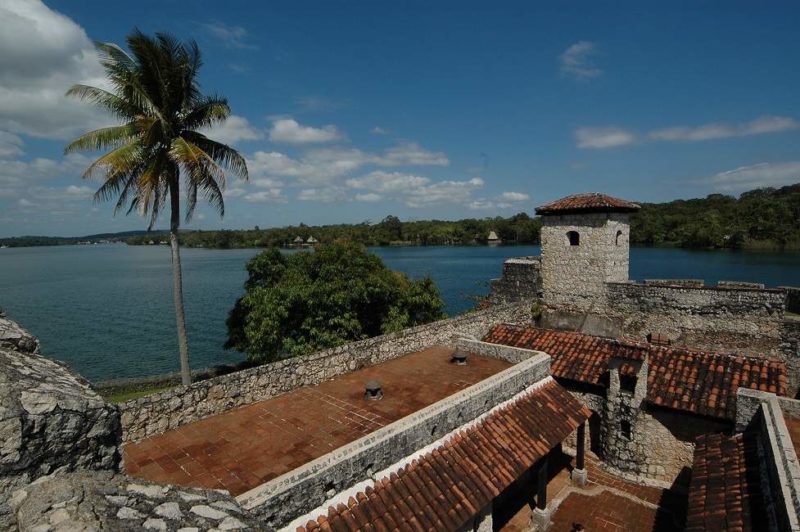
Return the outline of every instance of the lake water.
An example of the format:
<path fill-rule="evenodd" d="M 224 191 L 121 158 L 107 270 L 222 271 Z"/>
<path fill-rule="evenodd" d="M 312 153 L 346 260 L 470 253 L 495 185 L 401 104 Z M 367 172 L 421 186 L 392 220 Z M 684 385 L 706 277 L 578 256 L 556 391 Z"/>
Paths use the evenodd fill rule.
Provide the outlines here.
<path fill-rule="evenodd" d="M 0 308 L 40 338 L 45 355 L 64 361 L 91 381 L 125 377 L 144 376 L 176 371 L 178 366 L 171 288 L 171 268 L 169 250 L 167 246 L 133 246 L 113 245 L 12 248 L 0 250 Z M 245 264 L 258 250 L 221 250 L 183 249 L 186 313 L 192 368 L 241 361 L 242 355 L 222 349 L 226 336 L 225 318 L 240 294 L 246 277 Z M 440 288 L 450 314 L 459 313 L 475 305 L 470 296 L 487 294 L 489 279 L 500 276 L 504 258 L 539 254 L 538 246 L 502 247 L 421 247 L 372 249 L 389 267 L 416 277 L 430 275 Z M 631 278 L 700 278 L 712 283 L 721 279 L 762 282 L 770 286 L 800 285 L 800 254 L 764 254 L 641 248 L 631 250 Z"/>

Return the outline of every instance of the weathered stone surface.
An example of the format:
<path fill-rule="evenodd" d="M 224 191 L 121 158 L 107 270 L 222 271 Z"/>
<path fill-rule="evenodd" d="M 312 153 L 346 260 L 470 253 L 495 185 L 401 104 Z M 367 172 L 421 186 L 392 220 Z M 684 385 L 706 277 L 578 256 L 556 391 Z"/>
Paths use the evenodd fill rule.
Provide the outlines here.
<path fill-rule="evenodd" d="M 4 348 L 22 352 L 31 353 L 38 352 L 39 348 L 39 343 L 38 339 L 16 323 L 8 319 L 3 311 L 0 309 L 0 348 Z"/>
<path fill-rule="evenodd" d="M 530 323 L 530 302 L 498 306 L 398 332 L 351 343 L 305 356 L 293 358 L 197 382 L 186 388 L 180 387 L 126 402 L 121 407 L 124 441 L 136 441 L 233 408 L 268 399 L 302 386 L 318 384 L 346 372 L 377 364 L 438 344 L 447 344 L 455 334 L 481 338 L 491 325 L 499 322 L 512 323 Z"/>
<path fill-rule="evenodd" d="M 516 257 L 504 260 L 502 278 L 491 280 L 491 289 L 487 300 L 493 305 L 525 301 L 531 301 L 540 297 L 541 289 L 541 257 Z"/>
<path fill-rule="evenodd" d="M 8 499 L 14 490 L 56 470 L 93 469 L 116 469 L 120 460 L 119 446 L 121 434 L 119 415 L 116 407 L 108 404 L 92 390 L 88 383 L 61 364 L 38 354 L 38 341 L 23 329 L 4 317 L 0 317 L 0 530 L 11 526 Z"/>
<path fill-rule="evenodd" d="M 148 484 L 137 484 L 149 489 L 130 491 L 130 478 L 117 473 L 83 471 L 40 478 L 36 483 L 20 490 L 14 499 L 13 509 L 20 531 L 49 530 L 170 530 L 251 529 L 264 530 L 264 527 L 245 514 L 230 495 L 211 490 L 195 490 Z M 235 517 L 212 506 L 224 505 L 237 509 Z M 197 500 L 186 502 L 180 493 L 190 493 Z M 162 495 L 157 499 L 145 495 L 157 491 Z M 197 508 L 204 508 L 201 512 L 192 511 Z M 124 501 L 123 507 L 117 504 Z"/>

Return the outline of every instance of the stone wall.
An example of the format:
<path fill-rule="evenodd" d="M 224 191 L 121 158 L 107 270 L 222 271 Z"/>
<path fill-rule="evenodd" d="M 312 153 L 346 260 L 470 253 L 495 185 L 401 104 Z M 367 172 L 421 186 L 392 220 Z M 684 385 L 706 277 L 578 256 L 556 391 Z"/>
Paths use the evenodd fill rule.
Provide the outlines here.
<path fill-rule="evenodd" d="M 120 423 L 118 409 L 108 404 L 93 391 L 88 383 L 59 363 L 38 355 L 38 341 L 18 325 L 0 316 L 0 530 L 10 527 L 10 512 L 8 500 L 14 490 L 55 471 L 69 471 L 79 469 L 115 469 L 119 466 Z"/>
<path fill-rule="evenodd" d="M 595 306 L 589 312 L 575 313 L 568 308 L 548 307 L 548 312 L 542 321 L 544 325 L 559 328 L 579 330 L 586 333 L 617 337 L 622 336 L 638 341 L 644 341 L 649 333 L 663 333 L 676 345 L 724 351 L 739 351 L 756 356 L 780 356 L 785 307 L 785 293 L 776 289 L 754 289 L 645 284 L 627 283 L 607 283 L 607 295 L 603 303 Z"/>
<path fill-rule="evenodd" d="M 541 261 L 539 257 L 528 256 L 511 258 L 504 261 L 502 277 L 491 281 L 491 289 L 488 300 L 492 305 L 516 302 L 525 300 L 530 301 L 540 297 L 541 287 L 541 277 L 540 273 Z"/>
<path fill-rule="evenodd" d="M 117 531 L 140 530 L 170 531 L 183 530 L 265 530 L 264 525 L 251 517 L 225 492 L 159 485 L 109 472 L 80 472 L 71 474 L 43 477 L 15 494 L 12 505 L 20 532 L 59 531 Z"/>
<path fill-rule="evenodd" d="M 302 357 L 298 357 L 232 373 L 195 383 L 188 387 L 179 387 L 121 404 L 123 441 L 136 441 L 227 410 L 267 399 L 299 387 L 317 384 L 341 374 L 376 364 L 438 344 L 448 344 L 454 335 L 482 338 L 489 327 L 498 322 L 530 323 L 530 304 L 518 304 L 502 305 L 390 334 L 355 342 Z"/>
<path fill-rule="evenodd" d="M 800 287 L 794 287 L 784 286 L 780 288 L 786 291 L 786 311 L 796 314 L 800 314 Z"/>
<path fill-rule="evenodd" d="M 543 299 L 549 305 L 586 310 L 591 308 L 605 296 L 605 282 L 627 281 L 629 268 L 629 215 L 625 213 L 588 213 L 577 215 L 550 215 L 542 217 L 543 226 L 541 230 L 542 252 L 541 270 Z M 571 231 L 579 234 L 579 245 L 571 245 L 568 235 Z"/>

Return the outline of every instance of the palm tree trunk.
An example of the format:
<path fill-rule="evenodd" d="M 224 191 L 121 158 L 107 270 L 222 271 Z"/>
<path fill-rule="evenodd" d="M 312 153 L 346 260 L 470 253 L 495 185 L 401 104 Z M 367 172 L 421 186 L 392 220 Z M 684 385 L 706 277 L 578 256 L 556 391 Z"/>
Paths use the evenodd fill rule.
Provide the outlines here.
<path fill-rule="evenodd" d="M 191 384 L 191 374 L 189 365 L 188 342 L 186 330 L 182 281 L 182 274 L 178 236 L 178 232 L 180 220 L 180 212 L 178 187 L 177 182 L 170 187 L 171 211 L 170 238 L 173 272 L 173 296 L 176 316 L 177 332 L 181 371 L 181 379 L 184 386 Z"/>

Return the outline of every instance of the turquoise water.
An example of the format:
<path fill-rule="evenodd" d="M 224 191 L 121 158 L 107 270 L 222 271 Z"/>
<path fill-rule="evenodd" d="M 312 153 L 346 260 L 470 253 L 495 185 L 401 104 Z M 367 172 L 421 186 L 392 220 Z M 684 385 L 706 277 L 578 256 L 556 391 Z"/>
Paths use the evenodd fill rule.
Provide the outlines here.
<path fill-rule="evenodd" d="M 66 362 L 91 381 L 174 372 L 178 368 L 171 291 L 171 270 L 169 250 L 166 246 L 109 245 L 0 249 L 0 307 L 41 339 L 44 354 Z M 199 368 L 242 360 L 240 354 L 221 349 L 226 337 L 225 317 L 239 295 L 246 276 L 244 264 L 257 250 L 221 250 L 189 249 L 182 250 L 187 319 L 192 367 Z M 487 294 L 489 279 L 500 276 L 504 258 L 539 254 L 538 247 L 422 247 L 373 249 L 392 268 L 416 277 L 431 275 L 441 290 L 450 315 L 474 306 L 470 296 Z M 699 278 L 711 283 L 721 279 L 763 282 L 769 285 L 800 285 L 800 254 L 760 254 L 668 249 L 632 249 L 631 254 L 631 278 Z"/>

